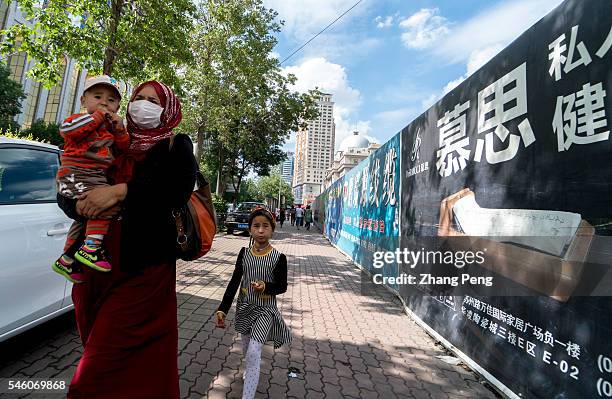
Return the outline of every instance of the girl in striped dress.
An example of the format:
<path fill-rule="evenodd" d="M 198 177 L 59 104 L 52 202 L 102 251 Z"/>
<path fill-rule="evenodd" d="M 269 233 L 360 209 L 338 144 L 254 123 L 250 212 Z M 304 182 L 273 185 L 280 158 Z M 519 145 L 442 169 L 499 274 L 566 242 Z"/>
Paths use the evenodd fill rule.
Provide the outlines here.
<path fill-rule="evenodd" d="M 269 243 L 275 228 L 275 219 L 267 209 L 259 208 L 252 212 L 248 221 L 250 233 L 254 241 L 252 247 L 240 250 L 233 274 L 216 314 L 216 326 L 225 329 L 225 317 L 240 286 L 240 292 L 237 300 L 235 320 L 235 330 L 241 334 L 242 347 L 246 362 L 244 377 L 243 399 L 254 397 L 259 380 L 262 347 L 266 341 L 273 341 L 275 349 L 291 342 L 291 335 L 277 307 L 276 296 L 287 291 L 287 257 L 275 249 Z"/>

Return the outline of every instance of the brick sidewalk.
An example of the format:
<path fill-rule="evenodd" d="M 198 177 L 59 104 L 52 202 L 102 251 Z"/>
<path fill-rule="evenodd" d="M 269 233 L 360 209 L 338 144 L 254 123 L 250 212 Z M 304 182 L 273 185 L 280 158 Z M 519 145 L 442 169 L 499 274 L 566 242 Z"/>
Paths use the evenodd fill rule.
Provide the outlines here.
<path fill-rule="evenodd" d="M 278 229 L 273 245 L 288 256 L 289 272 L 288 292 L 278 298 L 280 310 L 292 331 L 294 339 L 290 347 L 283 347 L 275 351 L 271 345 L 265 345 L 262 363 L 262 372 L 257 397 L 264 398 L 446 398 L 494 398 L 473 373 L 458 366 L 450 366 L 434 356 L 447 354 L 426 333 L 403 312 L 401 302 L 380 286 L 376 296 L 360 296 L 360 271 L 316 231 L 297 230 L 286 223 L 283 229 Z M 179 364 L 181 376 L 181 392 L 185 398 L 240 398 L 242 391 L 242 359 L 240 338 L 233 328 L 234 309 L 228 314 L 229 328 L 224 330 L 214 328 L 213 316 L 233 271 L 233 265 L 240 247 L 248 244 L 248 236 L 224 236 L 215 243 L 215 250 L 201 261 L 181 264 L 178 271 L 180 342 Z M 296 367 L 300 372 L 298 378 L 288 378 L 288 367 Z"/>
<path fill-rule="evenodd" d="M 270 344 L 265 346 L 262 363 L 262 372 L 257 397 L 262 398 L 439 398 L 495 398 L 473 373 L 459 366 L 450 366 L 434 356 L 447 353 L 404 313 L 400 302 L 383 288 L 373 296 L 360 296 L 360 272 L 316 231 L 299 230 L 287 225 L 276 234 L 273 245 L 289 257 L 289 291 L 279 298 L 279 307 L 295 338 L 290 348 L 284 347 L 275 351 Z M 214 314 L 231 275 L 238 250 L 248 244 L 248 236 L 217 236 L 213 251 L 200 261 L 179 263 L 177 275 L 179 334 L 179 368 L 182 398 L 240 398 L 242 387 L 241 350 L 240 339 L 233 329 L 234 308 L 228 315 L 229 327 L 225 330 L 214 328 Z M 72 378 L 82 349 L 74 325 L 74 315 L 70 313 L 0 345 L 0 378 Z M 289 378 L 287 373 L 290 366 L 299 369 L 298 378 Z M 44 397 L 38 394 L 25 396 L 34 399 Z"/>

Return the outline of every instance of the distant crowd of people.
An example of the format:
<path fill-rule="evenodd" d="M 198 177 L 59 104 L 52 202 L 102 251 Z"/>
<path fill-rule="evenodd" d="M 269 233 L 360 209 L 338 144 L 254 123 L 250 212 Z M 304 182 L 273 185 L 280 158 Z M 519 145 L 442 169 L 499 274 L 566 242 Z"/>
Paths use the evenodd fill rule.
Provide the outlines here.
<path fill-rule="evenodd" d="M 277 208 L 275 216 L 281 228 L 282 228 L 284 221 L 288 219 L 293 227 L 295 225 L 298 231 L 301 227 L 305 227 L 308 231 L 313 221 L 313 214 L 310 205 L 305 206 L 307 207 L 297 206 L 294 205 L 289 208 L 283 208 L 279 209 Z"/>

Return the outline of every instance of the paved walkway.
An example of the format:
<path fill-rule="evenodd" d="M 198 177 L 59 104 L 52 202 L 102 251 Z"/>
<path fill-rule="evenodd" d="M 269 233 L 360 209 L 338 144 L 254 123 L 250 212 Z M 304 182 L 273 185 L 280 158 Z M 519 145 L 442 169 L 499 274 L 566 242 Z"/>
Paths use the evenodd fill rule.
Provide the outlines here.
<path fill-rule="evenodd" d="M 481 384 L 475 375 L 460 366 L 452 366 L 435 357 L 447 353 L 404 313 L 400 301 L 381 287 L 376 296 L 360 296 L 360 272 L 316 231 L 297 230 L 286 223 L 283 229 L 278 229 L 273 245 L 288 256 L 289 272 L 289 287 L 287 293 L 279 297 L 279 307 L 293 334 L 294 340 L 289 348 L 285 347 L 275 350 L 268 344 L 264 350 L 258 396 L 262 398 L 437 398 L 491 398 L 496 397 Z M 212 313 L 217 307 L 232 273 L 236 255 L 240 247 L 248 244 L 248 237 L 239 236 L 224 237 L 216 242 L 215 251 L 200 262 L 185 263 L 179 266 L 177 288 L 179 292 L 181 390 L 184 397 L 199 398 L 206 395 L 210 398 L 240 398 L 242 390 L 241 348 L 239 335 L 233 329 L 234 309 L 228 314 L 229 328 L 224 330 L 214 328 Z M 297 378 L 287 377 L 289 366 L 300 370 Z"/>
<path fill-rule="evenodd" d="M 383 288 L 373 296 L 360 296 L 360 272 L 316 231 L 299 230 L 286 224 L 275 237 L 273 245 L 289 257 L 289 291 L 279 298 L 279 307 L 293 334 L 294 340 L 291 346 L 275 350 L 268 344 L 264 349 L 258 398 L 450 398 L 491 398 L 495 397 L 471 371 L 445 363 L 435 356 L 447 353 L 402 311 L 401 303 Z M 242 389 L 242 359 L 240 339 L 233 329 L 234 309 L 228 315 L 228 329 L 214 328 L 214 314 L 231 275 L 238 250 L 248 244 L 248 237 L 219 235 L 212 252 L 200 261 L 179 263 L 177 277 L 179 332 L 179 367 L 182 398 L 240 398 Z M 0 377 L 71 378 L 79 358 L 81 349 L 74 325 L 74 316 L 70 313 L 0 345 Z M 297 378 L 289 378 L 288 373 L 290 366 L 298 369 Z M 27 397 L 43 398 L 40 394 Z"/>

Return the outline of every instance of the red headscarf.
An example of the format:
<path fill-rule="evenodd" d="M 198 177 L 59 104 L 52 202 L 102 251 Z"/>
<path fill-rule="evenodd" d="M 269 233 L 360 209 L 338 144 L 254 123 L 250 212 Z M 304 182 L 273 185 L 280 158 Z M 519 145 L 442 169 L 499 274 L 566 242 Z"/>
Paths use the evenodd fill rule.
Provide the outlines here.
<path fill-rule="evenodd" d="M 161 123 L 159 127 L 152 129 L 143 129 L 137 126 L 131 119 L 128 112 L 126 116 L 127 122 L 127 129 L 131 137 L 131 143 L 128 151 L 120 156 L 115 161 L 116 168 L 112 173 L 115 183 L 122 183 L 127 182 L 131 179 L 133 171 L 134 163 L 143 159 L 148 149 L 158 142 L 173 135 L 172 130 L 182 121 L 181 105 L 179 100 L 174 94 L 172 90 L 163 83 L 156 81 L 148 81 L 139 85 L 134 91 L 130 101 L 131 103 L 136 96 L 145 86 L 149 85 L 154 88 L 160 100 L 161 105 L 164 109 L 160 117 Z"/>
<path fill-rule="evenodd" d="M 152 129 L 143 129 L 137 126 L 131 118 L 129 112 L 126 114 L 127 124 L 127 129 L 130 134 L 131 138 L 130 152 L 137 154 L 146 152 L 152 146 L 157 142 L 172 136 L 172 129 L 176 127 L 182 120 L 181 105 L 179 100 L 174 94 L 171 89 L 161 82 L 155 81 L 148 81 L 139 85 L 133 92 L 130 102 L 134 101 L 137 94 L 146 86 L 152 86 L 160 99 L 160 104 L 164 109 L 160 117 L 161 123 L 159 127 Z"/>

